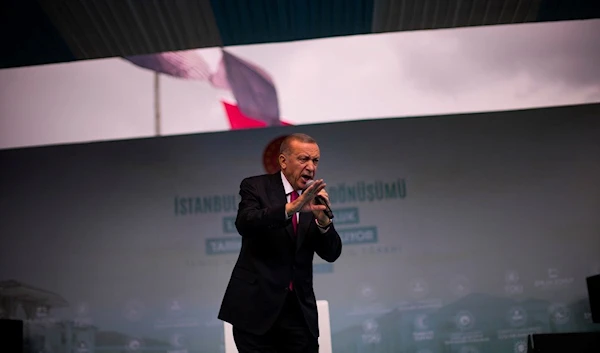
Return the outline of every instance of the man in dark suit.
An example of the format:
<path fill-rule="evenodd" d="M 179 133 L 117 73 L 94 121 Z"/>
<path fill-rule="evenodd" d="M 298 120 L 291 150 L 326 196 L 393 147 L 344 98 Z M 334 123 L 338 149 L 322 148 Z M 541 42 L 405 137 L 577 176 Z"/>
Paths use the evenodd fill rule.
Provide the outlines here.
<path fill-rule="evenodd" d="M 315 140 L 305 134 L 292 134 L 281 143 L 279 159 L 281 172 L 246 178 L 241 182 L 240 189 L 241 200 L 235 224 L 242 239 L 242 246 L 225 293 L 218 318 L 232 324 L 235 343 L 240 353 L 262 352 L 318 352 L 318 316 L 313 284 L 312 262 L 315 253 L 327 262 L 334 262 L 341 255 L 342 245 L 340 237 L 324 211 L 326 207 L 315 202 L 315 196 L 320 195 L 329 203 L 323 180 L 317 180 L 307 188 L 307 183 L 315 177 L 320 155 L 320 150 Z"/>

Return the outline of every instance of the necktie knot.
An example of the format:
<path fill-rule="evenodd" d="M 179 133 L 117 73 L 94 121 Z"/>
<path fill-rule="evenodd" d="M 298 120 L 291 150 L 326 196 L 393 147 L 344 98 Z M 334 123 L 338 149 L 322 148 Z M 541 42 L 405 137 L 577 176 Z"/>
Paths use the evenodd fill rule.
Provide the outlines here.
<path fill-rule="evenodd" d="M 299 196 L 298 192 L 294 190 L 295 191 L 292 191 L 291 195 L 290 199 L 291 197 L 291 202 L 295 201 Z"/>

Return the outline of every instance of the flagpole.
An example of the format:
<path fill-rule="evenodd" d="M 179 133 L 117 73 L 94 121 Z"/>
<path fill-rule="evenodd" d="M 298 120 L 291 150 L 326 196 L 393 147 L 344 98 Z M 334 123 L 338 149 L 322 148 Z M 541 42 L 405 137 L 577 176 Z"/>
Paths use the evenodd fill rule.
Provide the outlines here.
<path fill-rule="evenodd" d="M 160 136 L 161 132 L 160 109 L 160 89 L 159 72 L 155 71 L 154 74 L 154 99 L 155 121 L 155 134 L 156 136 Z"/>

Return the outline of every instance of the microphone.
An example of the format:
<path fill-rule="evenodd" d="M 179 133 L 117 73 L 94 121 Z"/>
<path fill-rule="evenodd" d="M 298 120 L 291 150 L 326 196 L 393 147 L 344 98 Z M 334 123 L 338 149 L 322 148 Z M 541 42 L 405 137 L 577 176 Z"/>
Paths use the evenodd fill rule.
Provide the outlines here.
<path fill-rule="evenodd" d="M 324 205 L 326 208 L 324 211 L 326 215 L 327 215 L 329 219 L 333 219 L 335 217 L 334 216 L 327 202 L 322 196 L 318 195 L 316 195 L 314 199 L 316 204 L 320 205 Z M 314 180 L 312 179 L 306 182 L 306 188 L 310 187 L 314 182 Z"/>

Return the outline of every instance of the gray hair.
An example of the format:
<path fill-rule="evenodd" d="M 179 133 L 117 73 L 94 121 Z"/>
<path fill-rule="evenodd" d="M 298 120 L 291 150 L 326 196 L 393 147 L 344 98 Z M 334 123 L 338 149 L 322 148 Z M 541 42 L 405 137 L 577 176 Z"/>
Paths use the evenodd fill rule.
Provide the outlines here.
<path fill-rule="evenodd" d="M 316 140 L 310 136 L 306 134 L 300 133 L 293 133 L 295 134 L 288 135 L 282 142 L 280 146 L 280 154 L 289 154 L 290 152 L 290 145 L 292 141 L 298 141 L 304 143 L 312 143 L 316 144 Z"/>

